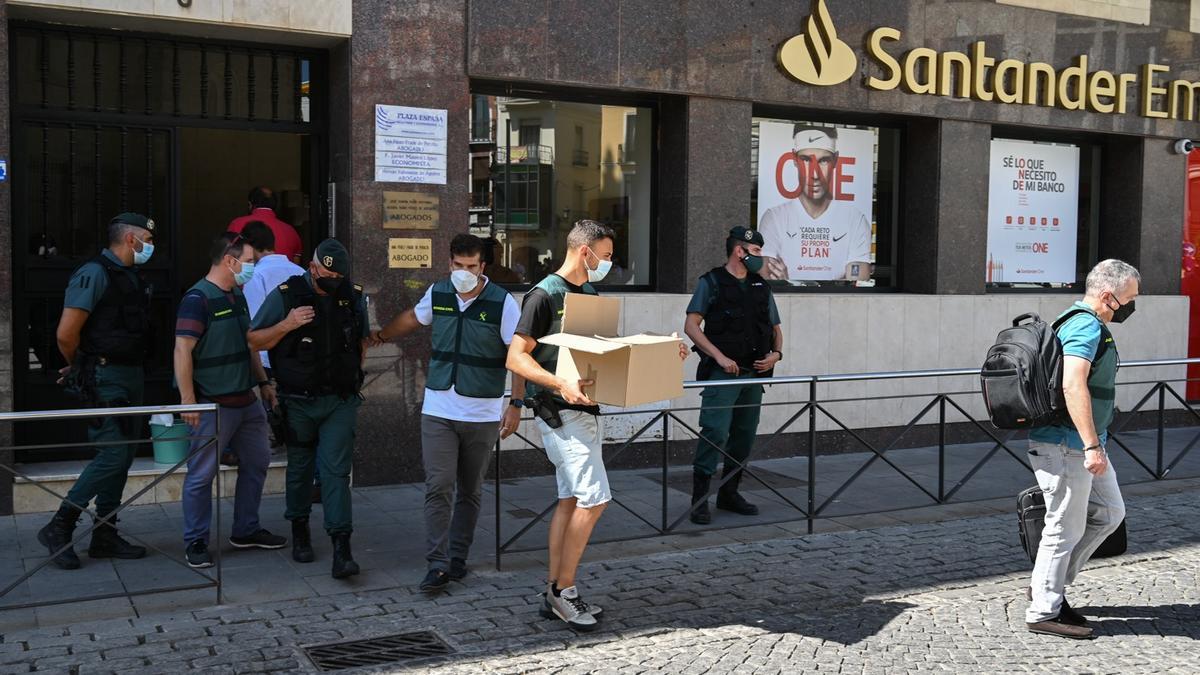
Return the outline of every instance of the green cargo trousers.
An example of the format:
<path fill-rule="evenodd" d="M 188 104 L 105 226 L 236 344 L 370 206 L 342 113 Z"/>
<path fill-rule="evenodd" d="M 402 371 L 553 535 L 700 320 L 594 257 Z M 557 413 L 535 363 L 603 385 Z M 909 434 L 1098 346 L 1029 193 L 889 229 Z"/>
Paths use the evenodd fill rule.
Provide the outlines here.
<path fill-rule="evenodd" d="M 67 495 L 68 501 L 84 509 L 94 497 L 98 515 L 107 515 L 120 505 L 129 470 L 136 451 L 136 444 L 97 445 L 95 457 L 84 469 Z M 144 375 L 141 366 L 109 365 L 97 365 L 95 373 L 96 393 L 101 407 L 142 405 L 144 392 Z M 136 440 L 140 435 L 143 417 L 106 417 L 93 419 L 88 429 L 88 441 L 94 443 L 105 443 Z"/>
<path fill-rule="evenodd" d="M 285 518 L 289 520 L 308 518 L 311 514 L 314 467 L 320 467 L 323 512 L 325 529 L 329 535 L 353 532 L 350 482 L 357 413 L 362 401 L 357 395 L 344 399 L 333 394 L 311 398 L 281 396 L 280 404 L 285 407 L 289 433 L 287 438 L 286 505 Z"/>
<path fill-rule="evenodd" d="M 698 442 L 694 460 L 694 470 L 710 477 L 715 473 L 721 454 L 717 448 L 723 449 L 730 457 L 738 462 L 744 462 L 749 455 L 756 437 L 764 388 L 760 385 L 707 387 L 701 392 L 702 408 L 699 417 L 701 438 Z M 728 380 L 736 377 L 722 371 L 711 373 L 709 380 Z M 758 375 L 752 373 L 739 376 L 735 379 L 752 379 Z M 725 466 L 732 467 L 732 462 L 726 457 Z"/>

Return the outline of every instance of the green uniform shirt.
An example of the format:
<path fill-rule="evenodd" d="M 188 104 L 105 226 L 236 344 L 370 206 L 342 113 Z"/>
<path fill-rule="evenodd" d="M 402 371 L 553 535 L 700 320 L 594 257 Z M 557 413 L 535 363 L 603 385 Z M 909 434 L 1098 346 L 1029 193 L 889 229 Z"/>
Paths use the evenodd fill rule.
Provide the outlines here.
<path fill-rule="evenodd" d="M 686 313 L 705 315 L 716 298 L 717 290 L 711 282 L 707 274 L 700 277 L 698 285 L 686 309 Z M 772 293 L 769 302 L 769 318 L 772 326 L 780 325 L 781 319 Z M 740 285 L 744 291 L 747 285 L 747 279 L 738 279 Z"/>
<path fill-rule="evenodd" d="M 274 288 L 268 293 L 258 311 L 253 318 L 251 327 L 252 331 L 268 328 L 277 324 L 286 318 L 282 296 L 278 288 Z M 365 294 L 359 299 L 358 310 L 365 319 L 367 313 Z M 362 320 L 362 338 L 369 338 L 370 330 L 368 321 Z M 303 276 L 310 287 L 314 287 L 309 272 L 305 272 Z"/>
<path fill-rule="evenodd" d="M 71 276 L 66 291 L 64 303 L 65 307 L 78 309 L 91 313 L 102 298 L 108 287 L 108 273 L 99 263 L 92 261 L 80 266 Z M 108 249 L 103 249 L 101 254 L 124 268 L 131 277 L 135 276 L 134 267 L 126 266 Z"/>

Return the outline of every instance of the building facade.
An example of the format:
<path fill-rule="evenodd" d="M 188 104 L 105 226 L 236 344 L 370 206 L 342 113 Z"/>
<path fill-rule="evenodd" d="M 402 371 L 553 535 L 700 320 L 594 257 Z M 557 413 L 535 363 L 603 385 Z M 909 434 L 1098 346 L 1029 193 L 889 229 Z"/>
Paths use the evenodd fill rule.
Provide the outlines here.
<path fill-rule="evenodd" d="M 1177 140 L 1200 136 L 1200 3 L 1174 0 L 761 0 L 757 3 L 609 0 L 587 2 L 126 0 L 0 0 L 0 75 L 9 94 L 0 101 L 0 156 L 8 170 L 0 188 L 0 247 L 12 256 L 0 270 L 0 409 L 65 407 L 53 379 L 60 364 L 52 335 L 69 271 L 99 250 L 102 224 L 120 210 L 144 210 L 162 226 L 151 276 L 163 349 L 153 357 L 147 398 L 171 403 L 169 335 L 175 300 L 203 271 L 202 244 L 244 211 L 247 189 L 267 183 L 280 195 L 280 216 L 297 227 L 308 249 L 330 234 L 348 244 L 376 326 L 413 303 L 444 272 L 450 238 L 466 230 L 494 239 L 492 274 L 518 294 L 557 266 L 571 222 L 583 217 L 603 220 L 618 232 L 614 270 L 603 291 L 624 297 L 623 331 L 682 332 L 685 306 L 699 276 L 724 260 L 724 236 L 733 225 L 773 225 L 781 271 L 774 285 L 788 345 L 778 375 L 975 367 L 998 330 L 1026 310 L 1053 316 L 1081 292 L 1085 271 L 1100 258 L 1119 257 L 1140 267 L 1144 279 L 1136 319 L 1114 331 L 1126 360 L 1187 355 L 1190 300 L 1181 292 L 1188 156 L 1174 151 Z M 418 432 L 429 339 L 420 335 L 371 352 L 354 462 L 358 485 L 420 479 Z M 911 400 L 833 404 L 852 429 L 902 426 L 916 411 Z M 970 378 L 827 386 L 821 396 L 900 395 L 974 386 Z M 421 108 L 434 125 L 429 142 L 385 144 L 402 108 Z M 34 430 L 3 429 L 20 445 L 78 439 L 81 429 Z M 25 449 L 0 461 L 46 462 L 71 456 Z M 640 426 L 637 418 L 613 418 L 608 434 L 617 442 Z M 780 385 L 769 390 L 768 401 L 803 401 L 806 392 Z M 516 470 L 537 470 L 537 459 L 512 440 Z M 766 409 L 762 431 L 773 431 L 795 410 Z M 11 510 L 11 482 L 0 476 L 0 512 Z M 695 394 L 665 406 L 695 406 Z M 813 147 L 837 157 L 823 165 Z"/>

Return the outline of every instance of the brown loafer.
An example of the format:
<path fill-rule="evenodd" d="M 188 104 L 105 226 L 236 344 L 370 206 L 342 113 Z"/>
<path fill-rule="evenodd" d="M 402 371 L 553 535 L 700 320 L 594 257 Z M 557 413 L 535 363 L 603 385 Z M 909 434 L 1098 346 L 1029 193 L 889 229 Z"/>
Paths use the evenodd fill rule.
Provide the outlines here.
<path fill-rule="evenodd" d="M 1088 627 L 1071 625 L 1057 618 L 1035 623 L 1027 623 L 1027 629 L 1033 633 L 1056 636 L 1070 639 L 1083 640 L 1094 638 L 1093 629 Z"/>
<path fill-rule="evenodd" d="M 1089 623 L 1086 617 L 1070 606 L 1064 595 L 1060 608 L 1060 612 L 1058 619 L 1067 624 L 1078 626 L 1088 626 Z M 1032 601 L 1032 592 L 1031 587 L 1026 587 L 1026 596 L 1027 600 Z"/>

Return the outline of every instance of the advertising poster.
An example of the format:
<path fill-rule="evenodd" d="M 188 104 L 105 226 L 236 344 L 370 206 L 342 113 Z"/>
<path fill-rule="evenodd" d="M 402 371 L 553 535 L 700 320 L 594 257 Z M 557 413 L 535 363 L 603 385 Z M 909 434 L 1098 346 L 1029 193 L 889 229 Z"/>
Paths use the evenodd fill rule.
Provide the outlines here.
<path fill-rule="evenodd" d="M 1076 279 L 1076 265 L 1079 189 L 1079 147 L 1051 145 L 1004 139 L 993 139 L 991 143 L 987 243 L 986 282 L 991 283 L 1073 283 Z"/>
<path fill-rule="evenodd" d="M 376 105 L 375 128 L 375 181 L 380 182 L 391 182 L 446 185 L 447 139 L 447 110 L 388 105 Z"/>
<path fill-rule="evenodd" d="M 764 238 L 763 255 L 766 259 L 763 273 L 766 278 L 782 280 L 847 280 L 868 282 L 874 258 L 872 242 L 875 134 L 868 130 L 846 129 L 800 123 L 764 122 L 759 125 L 758 203 L 758 227 Z"/>

